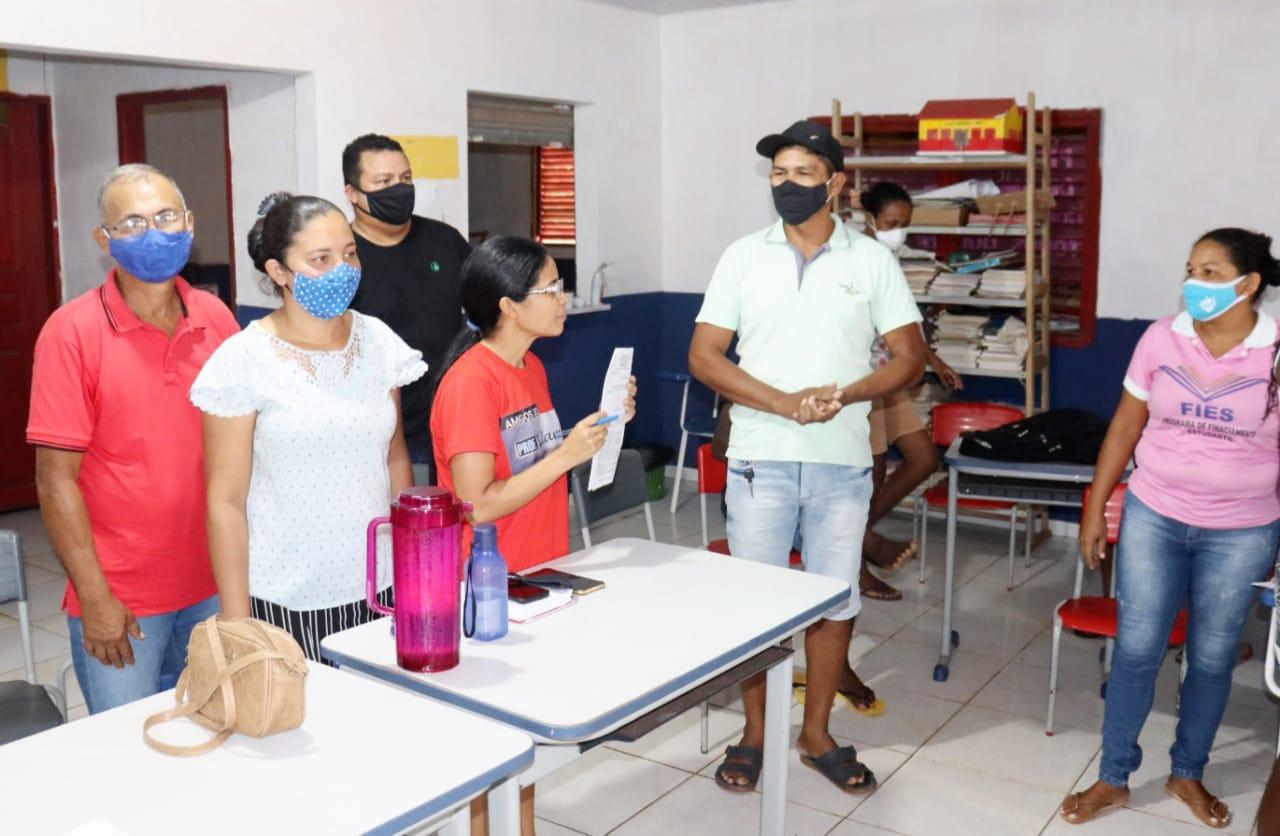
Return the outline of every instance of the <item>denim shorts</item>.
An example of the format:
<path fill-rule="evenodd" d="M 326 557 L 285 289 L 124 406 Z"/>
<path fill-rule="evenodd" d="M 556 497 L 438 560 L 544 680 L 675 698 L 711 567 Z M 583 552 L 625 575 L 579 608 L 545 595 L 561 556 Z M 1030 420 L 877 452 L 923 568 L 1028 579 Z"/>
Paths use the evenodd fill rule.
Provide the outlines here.
<path fill-rule="evenodd" d="M 824 614 L 828 620 L 847 620 L 858 616 L 861 606 L 858 585 L 863 540 L 873 487 L 870 469 L 842 465 L 729 459 L 726 495 L 728 518 L 726 531 L 733 556 L 787 568 L 791 549 L 799 542 L 806 570 L 849 583 L 851 591 L 849 600 Z"/>

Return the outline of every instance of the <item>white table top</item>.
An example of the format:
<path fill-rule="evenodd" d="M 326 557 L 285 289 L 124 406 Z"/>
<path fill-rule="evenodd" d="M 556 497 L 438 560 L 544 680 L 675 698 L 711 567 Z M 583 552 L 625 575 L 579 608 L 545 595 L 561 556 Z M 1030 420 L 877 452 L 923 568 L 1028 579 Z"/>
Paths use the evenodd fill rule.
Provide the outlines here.
<path fill-rule="evenodd" d="M 235 832 L 339 834 L 396 832 L 411 824 L 448 811 L 533 762 L 533 741 L 514 730 L 359 676 L 312 663 L 307 681 L 306 720 L 298 730 L 258 739 L 235 734 L 213 753 L 192 757 L 171 757 L 150 749 L 141 738 L 144 718 L 173 705 L 172 690 L 0 747 L 0 793 L 5 832 L 27 836 L 69 832 L 147 834 L 225 834 Z M 179 744 L 206 739 L 209 733 L 185 719 L 154 728 L 157 738 Z"/>
<path fill-rule="evenodd" d="M 421 675 L 398 668 L 388 621 L 374 622 L 327 637 L 321 652 L 338 663 L 514 726 L 542 740 L 570 742 L 596 739 L 818 620 L 824 612 L 848 598 L 849 584 L 826 577 L 751 562 L 689 548 L 623 537 L 552 562 L 553 567 L 604 581 L 607 588 L 578 599 L 575 605 L 525 625 L 512 624 L 508 637 L 492 643 L 463 639 L 460 664 L 450 671 Z"/>

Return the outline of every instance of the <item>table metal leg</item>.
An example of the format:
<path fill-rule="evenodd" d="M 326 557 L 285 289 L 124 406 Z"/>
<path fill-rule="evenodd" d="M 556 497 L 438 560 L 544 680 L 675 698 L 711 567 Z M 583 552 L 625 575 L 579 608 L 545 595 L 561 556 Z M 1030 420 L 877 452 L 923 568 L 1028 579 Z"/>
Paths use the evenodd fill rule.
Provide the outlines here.
<path fill-rule="evenodd" d="M 489 831 L 492 836 L 520 836 L 520 796 L 518 779 L 512 777 L 493 786 L 488 793 Z"/>
<path fill-rule="evenodd" d="M 448 818 L 437 832 L 438 836 L 470 836 L 471 830 L 471 822 L 470 801 Z"/>
<path fill-rule="evenodd" d="M 933 679 L 938 682 L 946 682 L 949 676 L 949 665 L 952 648 L 958 644 L 958 635 L 952 628 L 952 619 L 955 573 L 955 555 L 958 489 L 959 474 L 953 469 L 948 480 L 948 500 L 946 522 L 946 536 L 943 613 L 940 658 L 933 671 Z"/>
<path fill-rule="evenodd" d="M 761 786 L 762 798 L 760 829 L 761 836 L 780 836 L 784 832 L 790 735 L 790 714 L 793 674 L 793 658 L 789 656 L 768 670 L 762 778 Z"/>

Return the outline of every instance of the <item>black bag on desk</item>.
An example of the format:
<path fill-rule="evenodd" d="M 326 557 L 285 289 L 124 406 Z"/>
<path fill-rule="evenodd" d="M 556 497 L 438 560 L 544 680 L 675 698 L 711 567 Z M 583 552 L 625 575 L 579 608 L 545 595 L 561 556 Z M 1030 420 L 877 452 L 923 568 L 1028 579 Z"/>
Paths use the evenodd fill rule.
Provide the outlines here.
<path fill-rule="evenodd" d="M 1054 462 L 1091 465 L 1095 463 L 1108 428 L 1108 422 L 1089 412 L 1077 409 L 1057 409 L 1034 415 L 1016 422 L 988 430 L 965 433 L 959 448 L 960 455 L 1001 461 L 1022 462 Z"/>

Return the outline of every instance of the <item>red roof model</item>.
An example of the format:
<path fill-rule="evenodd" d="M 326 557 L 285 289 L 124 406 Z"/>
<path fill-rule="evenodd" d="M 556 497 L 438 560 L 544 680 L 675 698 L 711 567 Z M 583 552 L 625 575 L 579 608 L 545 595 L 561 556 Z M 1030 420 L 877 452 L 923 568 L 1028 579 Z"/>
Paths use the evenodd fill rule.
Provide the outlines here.
<path fill-rule="evenodd" d="M 998 117 L 1003 115 L 1016 106 L 1014 98 L 994 99 L 932 100 L 926 103 L 919 115 L 919 119 L 981 119 Z"/>
<path fill-rule="evenodd" d="M 918 128 L 918 149 L 920 154 L 986 154 L 1019 153 L 1023 146 L 1023 129 L 1021 112 L 1013 98 L 928 101 L 919 115 Z"/>

